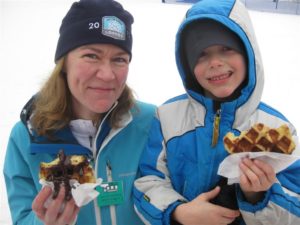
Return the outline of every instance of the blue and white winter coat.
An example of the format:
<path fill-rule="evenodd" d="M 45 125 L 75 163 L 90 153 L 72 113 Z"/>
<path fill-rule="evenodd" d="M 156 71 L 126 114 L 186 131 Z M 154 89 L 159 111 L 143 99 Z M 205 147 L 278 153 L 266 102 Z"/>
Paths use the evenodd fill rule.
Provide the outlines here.
<path fill-rule="evenodd" d="M 147 139 L 150 125 L 155 113 L 155 107 L 149 104 L 138 102 L 132 110 L 122 117 L 119 129 L 110 129 L 105 120 L 101 124 L 92 142 L 90 147 L 81 145 L 75 137 L 74 132 L 81 133 L 81 139 L 89 138 L 88 130 L 72 129 L 69 126 L 55 133 L 55 141 L 29 133 L 30 125 L 27 120 L 30 115 L 30 107 L 23 111 L 22 117 L 24 121 L 18 122 L 13 128 L 9 139 L 5 161 L 4 170 L 4 175 L 7 188 L 8 198 L 13 224 L 24 225 L 42 225 L 42 222 L 36 217 L 31 208 L 32 202 L 35 197 L 41 189 L 39 181 L 39 170 L 41 162 L 49 162 L 56 158 L 59 150 L 63 149 L 66 154 L 75 154 L 86 155 L 92 160 L 96 177 L 101 178 L 105 181 L 123 181 L 124 203 L 116 205 L 98 207 L 96 200 L 81 208 L 76 221 L 76 225 L 139 225 L 143 224 L 134 211 L 132 195 L 132 189 L 133 183 L 136 178 L 139 159 Z M 97 155 L 92 153 L 91 149 L 98 153 Z"/>
<path fill-rule="evenodd" d="M 153 122 L 147 146 L 141 158 L 140 167 L 142 177 L 135 181 L 134 195 L 136 210 L 146 224 L 170 224 L 171 213 L 182 200 L 190 201 L 202 193 L 212 190 L 216 185 L 220 178 L 217 174 L 218 166 L 228 154 L 223 145 L 223 137 L 228 132 L 239 133 L 250 128 L 253 124 L 261 122 L 270 127 L 276 128 L 283 124 L 287 124 L 292 132 L 293 138 L 296 143 L 296 149 L 292 154 L 299 154 L 299 146 L 294 127 L 282 114 L 271 107 L 261 102 L 264 80 L 263 68 L 260 54 L 248 13 L 243 4 L 238 1 L 230 0 L 201 0 L 188 10 L 186 17 L 180 26 L 176 38 L 176 63 L 187 94 L 185 94 L 171 99 L 158 108 L 156 118 Z M 220 105 L 220 109 L 216 113 L 213 100 L 205 97 L 201 92 L 190 85 L 190 76 L 186 71 L 186 60 L 181 53 L 181 44 L 182 32 L 187 25 L 196 20 L 211 19 L 221 23 L 237 34 L 245 45 L 248 59 L 248 81 L 238 98 L 230 102 L 225 102 Z M 266 192 L 263 200 L 253 205 L 245 200 L 237 183 L 237 201 L 243 220 L 240 224 L 255 225 L 293 225 L 300 224 L 300 160 L 296 162 L 283 171 L 277 174 L 278 181 Z M 214 123 L 216 116 L 220 119 L 218 140 L 216 145 L 212 146 Z"/>

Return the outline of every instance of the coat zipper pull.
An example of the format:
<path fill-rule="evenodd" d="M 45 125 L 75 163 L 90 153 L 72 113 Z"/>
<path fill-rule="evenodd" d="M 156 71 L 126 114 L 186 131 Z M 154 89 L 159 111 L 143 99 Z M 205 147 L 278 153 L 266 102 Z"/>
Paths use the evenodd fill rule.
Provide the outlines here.
<path fill-rule="evenodd" d="M 93 144 L 93 137 L 91 136 L 89 136 L 90 147 L 92 150 Z"/>
<path fill-rule="evenodd" d="M 212 147 L 215 147 L 218 141 L 219 135 L 219 130 L 221 115 L 221 109 L 218 109 L 214 118 L 213 129 L 212 143 Z"/>
<path fill-rule="evenodd" d="M 110 182 L 112 181 L 112 168 L 109 160 L 107 160 L 106 163 L 107 181 Z"/>

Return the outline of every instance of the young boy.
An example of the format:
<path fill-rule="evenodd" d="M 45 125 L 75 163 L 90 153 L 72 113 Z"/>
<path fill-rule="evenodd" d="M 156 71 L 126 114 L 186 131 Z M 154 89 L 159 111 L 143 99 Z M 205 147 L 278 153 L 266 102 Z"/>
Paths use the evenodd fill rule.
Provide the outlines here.
<path fill-rule="evenodd" d="M 280 173 L 275 174 L 274 170 L 268 163 L 258 160 L 243 159 L 240 165 L 240 179 L 239 184 L 235 184 L 235 191 L 232 197 L 237 201 L 237 209 L 221 206 L 214 200 L 221 190 L 218 186 L 221 177 L 217 175 L 218 166 L 228 154 L 224 149 L 223 138 L 227 132 L 239 133 L 250 128 L 254 124 L 259 122 L 271 127 L 277 128 L 282 124 L 288 124 L 296 141 L 296 131 L 284 116 L 274 109 L 261 102 L 261 98 L 263 87 L 263 69 L 258 47 L 247 11 L 241 2 L 230 0 L 202 0 L 197 3 L 187 12 L 186 17 L 179 28 L 176 38 L 176 58 L 177 66 L 187 93 L 181 96 L 173 98 L 157 109 L 157 118 L 153 122 L 148 143 L 140 162 L 140 169 L 142 177 L 136 180 L 134 192 L 136 210 L 146 224 L 190 224 L 194 225 L 239 224 L 255 225 L 260 224 L 280 224 L 291 225 L 300 224 L 300 201 L 295 196 L 299 198 L 300 188 L 300 162 L 298 161 Z M 298 142 L 296 148 L 295 154 L 299 149 Z"/>

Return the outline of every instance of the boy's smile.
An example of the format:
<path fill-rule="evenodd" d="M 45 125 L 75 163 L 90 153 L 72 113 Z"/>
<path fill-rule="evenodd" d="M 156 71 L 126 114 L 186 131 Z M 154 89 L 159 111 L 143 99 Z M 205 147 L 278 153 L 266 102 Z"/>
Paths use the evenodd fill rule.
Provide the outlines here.
<path fill-rule="evenodd" d="M 232 74 L 232 72 L 227 72 L 229 73 L 224 73 L 213 75 L 212 77 L 208 78 L 209 81 L 213 83 L 217 83 L 222 82 L 227 80 L 225 79 L 228 79 Z"/>

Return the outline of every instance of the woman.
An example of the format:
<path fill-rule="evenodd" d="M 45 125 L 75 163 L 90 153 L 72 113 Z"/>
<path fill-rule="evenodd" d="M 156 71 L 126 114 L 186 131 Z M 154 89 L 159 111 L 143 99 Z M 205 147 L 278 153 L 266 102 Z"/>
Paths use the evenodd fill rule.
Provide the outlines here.
<path fill-rule="evenodd" d="M 134 212 L 131 196 L 131 191 L 140 155 L 147 137 L 150 122 L 153 116 L 155 107 L 135 100 L 131 90 L 126 83 L 131 55 L 132 44 L 131 27 L 134 17 L 115 1 L 82 1 L 73 4 L 63 20 L 60 29 L 60 35 L 55 56 L 56 65 L 52 74 L 38 93 L 26 104 L 21 114 L 21 120 L 16 124 L 11 133 L 8 144 L 4 168 L 4 173 L 12 219 L 14 224 L 99 224 L 143 224 Z M 52 194 L 52 190 L 47 187 L 42 189 L 38 178 L 40 162 L 49 162 L 56 158 L 60 148 L 68 155 L 78 154 L 88 156 L 95 171 L 95 176 L 101 178 L 109 185 L 113 183 L 123 188 L 119 195 L 118 201 L 98 199 L 79 209 L 72 198 L 69 202 L 64 200 L 65 188 L 61 187 L 58 195 L 46 209 L 44 203 Z M 58 211 L 64 203 L 63 211 Z"/>

